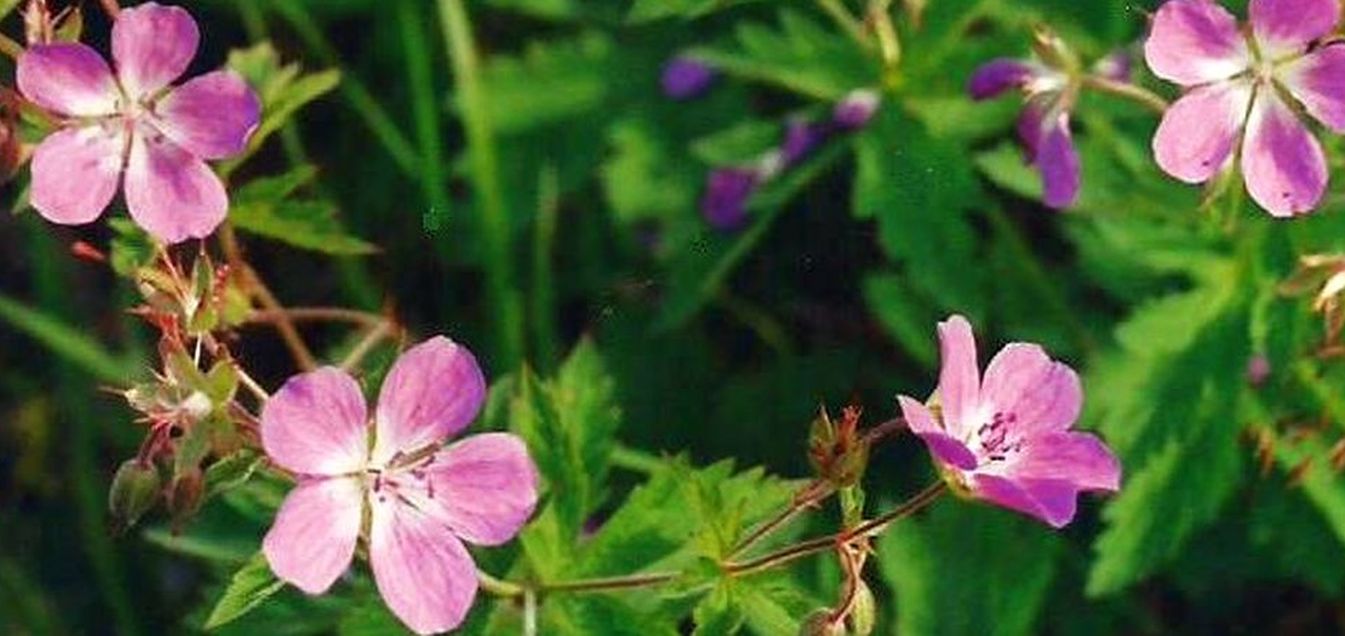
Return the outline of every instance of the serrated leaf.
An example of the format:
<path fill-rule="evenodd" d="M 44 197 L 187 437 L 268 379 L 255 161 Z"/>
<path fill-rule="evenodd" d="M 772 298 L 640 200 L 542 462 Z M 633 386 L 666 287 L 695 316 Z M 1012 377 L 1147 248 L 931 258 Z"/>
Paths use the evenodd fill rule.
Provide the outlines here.
<path fill-rule="evenodd" d="M 601 503 L 614 436 L 620 421 L 620 412 L 614 401 L 614 386 L 596 349 L 590 341 L 584 340 L 578 345 L 563 365 L 554 380 L 544 382 L 527 373 L 519 379 L 511 411 L 514 429 L 527 441 L 539 470 L 546 483 L 559 517 L 560 527 L 565 536 L 572 536 L 579 531 L 586 517 Z"/>
<path fill-rule="evenodd" d="M 241 449 L 212 463 L 206 470 L 204 475 L 206 492 L 206 498 L 208 499 L 246 483 L 252 476 L 265 462 L 264 456 L 250 449 Z"/>
<path fill-rule="evenodd" d="M 502 134 L 511 135 L 523 133 L 593 111 L 605 103 L 612 88 L 610 74 L 615 67 L 618 49 L 608 36 L 597 32 L 587 32 L 573 39 L 545 42 L 532 42 L 520 56 L 495 56 L 483 72 L 482 80 L 492 104 L 492 126 Z"/>
<path fill-rule="evenodd" d="M 977 260 L 974 250 L 975 236 L 966 218 L 968 208 L 979 200 L 980 194 L 971 171 L 969 160 L 955 144 L 932 137 L 917 123 L 899 113 L 898 109 L 883 109 L 857 140 L 857 173 L 854 186 L 854 209 L 856 217 L 877 220 L 880 243 L 889 258 L 908 272 L 911 284 L 932 298 L 941 308 L 977 315 L 983 302 L 979 269 L 965 266 Z"/>
<path fill-rule="evenodd" d="M 296 192 L 314 179 L 317 170 L 311 166 L 300 166 L 281 176 L 258 179 L 237 190 L 233 197 L 230 219 L 238 229 L 286 243 L 295 247 L 336 255 L 362 255 L 376 252 L 375 246 L 347 234 L 336 217 L 336 205 L 324 200 L 299 198 Z"/>
<path fill-rule="evenodd" d="M 262 553 L 257 553 L 239 570 L 233 576 L 223 595 L 213 608 L 206 622 L 205 629 L 210 630 L 218 628 L 248 613 L 277 592 L 284 586 L 284 582 L 276 578 L 270 569 L 265 557 Z"/>
<path fill-rule="evenodd" d="M 945 636 L 993 634 L 1003 636 L 1030 635 L 1046 602 L 1056 571 L 1062 541 L 1038 523 L 982 504 L 946 501 L 920 517 L 897 523 L 878 543 L 878 566 L 896 596 L 897 624 L 880 631 L 915 636 L 934 634 Z"/>

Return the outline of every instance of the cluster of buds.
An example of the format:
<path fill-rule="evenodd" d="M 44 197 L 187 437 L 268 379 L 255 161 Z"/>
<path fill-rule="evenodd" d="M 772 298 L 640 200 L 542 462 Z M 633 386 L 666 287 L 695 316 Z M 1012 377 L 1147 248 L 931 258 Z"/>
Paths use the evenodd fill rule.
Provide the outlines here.
<path fill-rule="evenodd" d="M 161 366 L 151 381 L 134 386 L 121 393 L 148 431 L 137 456 L 123 464 L 115 477 L 108 502 L 115 527 L 126 528 L 163 498 L 176 527 L 196 513 L 207 494 L 207 473 L 216 461 L 229 458 L 232 465 L 255 465 L 257 441 L 256 419 L 234 400 L 243 378 L 229 350 L 217 341 L 212 333 L 241 324 L 252 310 L 247 296 L 228 266 L 216 267 L 205 253 L 200 254 L 186 277 L 167 254 L 161 254 L 157 264 L 136 268 L 133 275 L 146 302 L 133 311 L 160 331 L 159 350 Z"/>
<path fill-rule="evenodd" d="M 812 423 L 809 437 L 808 456 L 811 464 L 819 478 L 837 489 L 854 486 L 862 479 L 869 460 L 869 443 L 859 431 L 858 426 L 862 411 L 859 407 L 850 406 L 843 409 L 839 421 L 833 421 L 825 409 L 821 409 L 818 416 Z"/>

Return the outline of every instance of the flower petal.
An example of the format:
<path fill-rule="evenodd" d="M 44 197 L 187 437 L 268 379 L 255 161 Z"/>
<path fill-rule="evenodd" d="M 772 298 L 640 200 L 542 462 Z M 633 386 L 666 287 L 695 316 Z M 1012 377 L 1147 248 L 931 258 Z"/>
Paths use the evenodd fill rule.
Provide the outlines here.
<path fill-rule="evenodd" d="M 404 352 L 386 376 L 378 401 L 376 419 L 377 435 L 372 457 L 375 464 L 384 464 L 400 452 L 409 453 L 440 442 L 462 430 L 475 418 L 484 401 L 486 386 L 483 374 L 471 351 L 443 336 L 436 336 Z"/>
<path fill-rule="evenodd" d="M 197 51 L 200 36 L 196 22 L 187 11 L 179 7 L 148 2 L 134 7 L 122 9 L 112 28 L 112 54 L 122 86 L 129 96 L 140 99 L 167 86 L 184 73 Z"/>
<path fill-rule="evenodd" d="M 1061 528 L 1073 520 L 1077 509 L 1077 490 L 1067 482 L 1055 480 L 1011 480 L 993 475 L 975 474 L 969 487 L 977 496 L 991 503 L 1020 512 L 1045 522 L 1055 528 Z"/>
<path fill-rule="evenodd" d="M 363 490 L 356 478 L 321 478 L 301 482 L 285 499 L 263 542 L 263 551 L 272 570 L 276 576 L 309 594 L 320 594 L 326 591 L 348 567 L 352 559 L 360 531 L 363 503 Z"/>
<path fill-rule="evenodd" d="M 1077 200 L 1080 188 L 1080 160 L 1071 135 L 1068 112 L 1061 112 L 1054 116 L 1049 123 L 1042 131 L 1042 136 L 1037 148 L 1035 163 L 1043 182 L 1043 203 L 1049 207 L 1056 209 L 1062 209 L 1072 206 Z"/>
<path fill-rule="evenodd" d="M 973 420 L 980 405 L 980 382 L 975 341 L 971 326 L 965 318 L 959 315 L 954 315 L 937 326 L 940 341 L 941 367 L 938 390 L 945 430 L 954 438 L 965 439 L 968 429 L 977 425 Z"/>
<path fill-rule="evenodd" d="M 28 48 L 19 58 L 16 71 L 16 84 L 22 94 L 37 105 L 65 116 L 88 117 L 113 114 L 116 110 L 120 94 L 108 65 L 98 53 L 86 45 L 75 43 L 37 44 Z"/>
<path fill-rule="evenodd" d="M 1120 487 L 1121 467 L 1113 452 L 1096 436 L 1084 433 L 1062 432 L 1043 435 L 1033 438 L 1023 451 L 1006 470 L 1007 474 L 1017 479 L 1062 480 L 1070 483 L 1080 490 L 1097 490 L 1115 492 Z"/>
<path fill-rule="evenodd" d="M 986 63 L 976 70 L 968 81 L 967 92 L 976 101 L 995 97 L 1010 89 L 1021 88 L 1040 72 L 1040 67 L 1022 60 L 1007 58 L 999 58 Z"/>
<path fill-rule="evenodd" d="M 483 545 L 499 545 L 513 538 L 531 515 L 537 502 L 538 476 L 525 444 L 518 436 L 504 433 L 487 433 L 466 438 L 440 451 L 426 470 L 432 485 L 432 499 L 422 508 L 452 529 L 453 533 L 471 543 Z"/>
<path fill-rule="evenodd" d="M 1232 14 L 1211 0 L 1169 0 L 1158 9 L 1153 18 L 1151 30 L 1144 47 L 1146 61 L 1155 75 L 1178 84 L 1191 86 L 1228 78 L 1248 68 L 1251 60 L 1245 41 Z"/>
<path fill-rule="evenodd" d="M 45 218 L 55 223 L 71 225 L 87 223 L 99 217 L 116 193 L 120 181 L 124 136 L 117 131 L 95 125 L 82 128 L 68 128 L 60 130 L 47 137 L 36 149 L 32 158 L 32 205 Z"/>
<path fill-rule="evenodd" d="M 1267 90 L 1259 93 L 1252 108 L 1242 154 L 1242 169 L 1248 190 L 1254 200 L 1274 216 L 1286 217 L 1309 212 L 1318 204 L 1325 192 L 1328 178 L 1325 156 L 1319 143 L 1273 91 Z"/>
<path fill-rule="evenodd" d="M 1345 134 L 1345 44 L 1337 44 L 1322 48 L 1285 66 L 1281 72 L 1282 83 L 1306 108 L 1317 119 L 1336 132 Z"/>
<path fill-rule="evenodd" d="M 429 634 L 451 630 L 460 624 L 465 617 L 475 597 L 478 585 L 475 565 L 462 542 L 440 522 L 394 497 L 381 497 L 374 500 L 370 532 L 370 560 L 377 588 L 389 608 L 410 629 L 420 634 Z"/>
<path fill-rule="evenodd" d="M 190 80 L 164 97 L 157 110 L 160 116 L 159 125 L 163 132 L 188 151 L 203 159 L 218 159 L 238 154 L 246 147 L 248 139 L 259 123 L 260 103 L 257 96 L 241 77 L 232 71 L 217 71 Z"/>
<path fill-rule="evenodd" d="M 975 468 L 978 462 L 974 454 L 961 442 L 947 435 L 935 422 L 932 414 L 924 404 L 906 396 L 899 396 L 898 400 L 908 427 L 923 440 L 930 451 L 940 463 L 952 466 L 962 470 L 970 470 Z"/>
<path fill-rule="evenodd" d="M 330 367 L 323 368 L 292 377 L 265 403 L 261 415 L 261 439 L 264 450 L 274 463 L 294 472 L 311 475 L 339 475 L 363 469 L 367 455 L 367 409 L 359 385 L 346 372 Z"/>
<path fill-rule="evenodd" d="M 227 194 L 221 181 L 205 163 L 159 133 L 146 132 L 142 128 L 133 141 L 127 167 L 125 190 L 128 209 L 133 219 L 151 234 L 170 245 L 192 238 L 203 238 L 211 234 L 226 217 L 228 206 Z"/>
<path fill-rule="evenodd" d="M 1168 174 L 1187 183 L 1201 183 L 1208 180 L 1225 166 L 1234 152 L 1251 97 L 1251 85 L 1246 82 L 1228 82 L 1194 89 L 1181 98 L 1166 111 L 1156 132 L 1152 145 L 1157 163 Z"/>
<path fill-rule="evenodd" d="M 1248 10 L 1251 24 L 1264 58 L 1274 59 L 1290 53 L 1302 53 L 1308 44 L 1331 33 L 1339 22 L 1341 9 L 1340 0 L 1251 0 Z"/>
<path fill-rule="evenodd" d="M 1011 343 L 1003 348 L 987 367 L 981 398 L 997 412 L 1014 415 L 1013 426 L 1016 432 L 1028 436 L 1067 429 L 1077 420 L 1082 404 L 1082 389 L 1076 373 L 1066 365 L 1051 360 L 1037 344 Z"/>

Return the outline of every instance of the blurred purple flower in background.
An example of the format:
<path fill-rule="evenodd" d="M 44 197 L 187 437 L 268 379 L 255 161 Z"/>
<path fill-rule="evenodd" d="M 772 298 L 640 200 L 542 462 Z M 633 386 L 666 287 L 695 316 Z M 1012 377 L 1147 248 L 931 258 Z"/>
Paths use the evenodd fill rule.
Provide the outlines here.
<path fill-rule="evenodd" d="M 661 86 L 664 93 L 667 97 L 677 100 L 685 100 L 692 99 L 701 95 L 712 85 L 719 75 L 712 67 L 689 57 L 679 56 L 673 58 L 665 65 L 661 78 Z"/>
<path fill-rule="evenodd" d="M 1034 61 L 1001 58 L 989 62 L 978 69 L 969 80 L 967 89 L 973 99 L 982 100 L 996 97 L 1011 89 L 1018 89 L 1026 95 L 1026 102 L 1018 122 L 1018 131 L 1029 162 L 1039 171 L 1043 186 L 1043 203 L 1058 210 L 1066 208 L 1076 203 L 1080 187 L 1080 163 L 1070 130 L 1070 110 L 1074 102 L 1068 91 L 1069 79 L 1064 73 Z"/>
<path fill-rule="evenodd" d="M 710 173 L 706 189 L 701 201 L 701 208 L 703 216 L 712 227 L 721 230 L 732 230 L 740 228 L 745 222 L 747 217 L 746 203 L 761 182 L 760 170 L 752 167 L 729 167 L 716 169 Z"/>
<path fill-rule="evenodd" d="M 799 116 L 789 118 L 785 125 L 784 136 L 779 146 L 761 156 L 754 164 L 717 168 L 710 173 L 705 192 L 701 200 L 701 211 L 707 222 L 717 230 L 730 231 L 741 228 L 748 218 L 747 203 L 757 188 L 803 162 L 818 148 L 838 132 L 853 132 L 865 127 L 877 111 L 880 100 L 877 90 L 859 89 L 848 94 L 833 107 L 830 120 L 818 122 Z"/>

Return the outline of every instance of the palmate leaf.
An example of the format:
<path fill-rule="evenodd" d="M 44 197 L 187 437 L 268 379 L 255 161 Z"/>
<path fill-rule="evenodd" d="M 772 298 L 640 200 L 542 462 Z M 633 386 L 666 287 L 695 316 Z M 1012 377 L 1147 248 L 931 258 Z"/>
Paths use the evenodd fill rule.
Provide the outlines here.
<path fill-rule="evenodd" d="M 620 62 L 617 45 L 607 35 L 590 31 L 572 39 L 532 43 L 518 56 L 495 56 L 483 72 L 482 81 L 491 103 L 491 124 L 503 135 L 519 134 L 567 120 L 599 108 L 610 98 L 610 93 L 617 88 L 612 82 L 612 74 Z"/>
<path fill-rule="evenodd" d="M 978 315 L 984 298 L 979 270 L 966 264 L 976 262 L 975 239 L 966 214 L 982 197 L 974 177 L 969 157 L 954 143 L 931 136 L 921 125 L 893 108 L 884 108 L 857 139 L 857 173 L 854 186 L 854 212 L 857 217 L 877 221 L 880 245 L 891 260 L 905 271 L 910 283 L 944 309 Z"/>
<path fill-rule="evenodd" d="M 1177 301 L 1152 304 L 1123 327 L 1120 340 L 1131 351 L 1119 371 L 1115 367 L 1090 387 L 1093 394 L 1107 396 L 1101 407 L 1103 431 L 1116 448 L 1128 473 L 1122 490 L 1103 512 L 1108 526 L 1095 545 L 1097 556 L 1089 575 L 1088 592 L 1092 595 L 1113 594 L 1168 563 L 1195 533 L 1216 518 L 1242 481 L 1243 453 L 1237 441 L 1241 432 L 1234 398 L 1244 386 L 1243 371 L 1250 352 L 1245 303 L 1230 301 L 1198 305 Z M 1190 326 L 1210 314 L 1202 328 Z M 1201 292 L 1192 292 L 1183 298 L 1202 298 Z"/>
<path fill-rule="evenodd" d="M 878 542 L 878 566 L 895 595 L 896 624 L 882 631 L 910 635 L 974 636 L 987 635 L 1009 636 L 1033 634 L 1056 573 L 1062 541 L 1035 521 L 983 505 L 946 501 L 919 518 L 900 521 Z"/>
<path fill-rule="evenodd" d="M 220 171 L 228 175 L 261 147 L 270 136 L 282 128 L 298 110 L 336 88 L 340 81 L 340 72 L 334 69 L 313 73 L 302 73 L 298 63 L 282 64 L 276 51 L 270 42 L 261 42 L 249 48 L 234 50 L 230 54 L 227 66 L 240 74 L 257 93 L 261 103 L 263 116 L 243 155 L 224 163 Z"/>
<path fill-rule="evenodd" d="M 336 206 L 326 200 L 303 198 L 296 193 L 316 177 L 316 168 L 307 165 L 296 168 L 281 176 L 257 179 L 237 190 L 233 197 L 230 219 L 238 229 L 286 243 L 295 247 L 335 255 L 363 255 L 377 251 L 373 245 L 347 234 L 336 217 Z"/>

